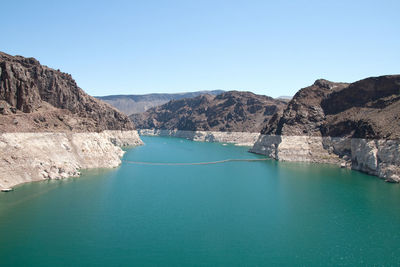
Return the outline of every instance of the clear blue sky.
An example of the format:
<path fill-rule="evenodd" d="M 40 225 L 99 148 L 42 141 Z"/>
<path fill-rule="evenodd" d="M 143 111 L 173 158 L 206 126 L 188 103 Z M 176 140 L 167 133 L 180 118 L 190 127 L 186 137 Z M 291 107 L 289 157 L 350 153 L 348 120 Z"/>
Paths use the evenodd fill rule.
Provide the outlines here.
<path fill-rule="evenodd" d="M 216 0 L 178 1 L 174 0 L 158 1 L 148 0 L 134 1 L 24 1 L 13 0 L 1 2 L 1 17 L 0 50 L 9 54 L 35 57 L 43 64 L 72 74 L 82 89 L 93 95 L 126 94 L 137 94 L 155 92 L 175 92 L 218 89 L 229 90 L 247 90 L 272 96 L 292 95 L 299 89 L 311 84 L 318 78 L 349 82 L 372 76 L 400 73 L 400 1 L 289 1 L 252 1 Z"/>

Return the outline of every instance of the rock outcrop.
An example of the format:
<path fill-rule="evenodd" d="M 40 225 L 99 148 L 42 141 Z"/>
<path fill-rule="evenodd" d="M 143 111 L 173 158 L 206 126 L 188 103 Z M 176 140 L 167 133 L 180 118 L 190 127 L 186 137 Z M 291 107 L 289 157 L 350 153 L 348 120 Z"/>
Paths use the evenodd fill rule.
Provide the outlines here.
<path fill-rule="evenodd" d="M 315 136 L 346 137 L 359 138 L 386 139 L 400 139 L 400 75 L 393 75 L 368 78 L 351 84 L 339 83 L 335 83 L 324 80 L 317 80 L 312 86 L 301 89 L 291 100 L 281 116 L 277 116 L 267 124 L 261 133 L 266 134 L 302 136 L 300 135 Z"/>
<path fill-rule="evenodd" d="M 400 150 L 399 146 L 400 134 L 400 75 L 393 75 L 368 78 L 351 84 L 335 83 L 324 80 L 318 80 L 311 86 L 300 90 L 288 104 L 282 115 L 275 115 L 261 132 L 261 136 L 250 151 L 257 153 L 264 154 L 279 160 L 296 161 L 335 163 L 387 179 L 389 181 L 400 181 Z"/>
<path fill-rule="evenodd" d="M 116 167 L 121 163 L 120 159 L 125 152 L 119 146 L 137 146 L 142 144 L 137 131 L 104 131 L 99 133 L 95 132 L 65 132 L 17 133 L 6 133 L 0 134 L 0 189 L 9 188 L 18 184 L 35 181 L 40 181 L 50 179 L 60 179 L 72 176 L 79 176 L 79 169 L 98 168 L 111 168 Z"/>
<path fill-rule="evenodd" d="M 133 130 L 133 126 L 128 117 L 107 104 L 88 95 L 79 87 L 69 74 L 61 72 L 42 65 L 35 58 L 26 58 L 19 56 L 13 56 L 0 52 L 0 132 L 21 132 L 66 131 L 92 131 L 115 130 Z"/>
<path fill-rule="evenodd" d="M 170 130 L 193 131 L 235 132 L 248 132 L 259 133 L 262 128 L 274 114 L 278 114 L 285 107 L 287 102 L 284 100 L 277 100 L 267 96 L 259 95 L 248 92 L 229 91 L 216 96 L 208 95 L 202 95 L 197 97 L 171 101 L 161 106 L 150 109 L 144 113 L 131 115 L 130 117 L 137 129 L 153 129 Z"/>
<path fill-rule="evenodd" d="M 79 169 L 106 167 L 116 167 L 121 163 L 120 158 L 124 153 L 120 146 L 136 146 L 142 143 L 129 118 L 109 105 L 88 95 L 81 89 L 77 85 L 70 75 L 41 65 L 36 59 L 10 55 L 0 52 L 0 190 L 22 183 L 47 179 L 57 179 L 79 175 Z"/>

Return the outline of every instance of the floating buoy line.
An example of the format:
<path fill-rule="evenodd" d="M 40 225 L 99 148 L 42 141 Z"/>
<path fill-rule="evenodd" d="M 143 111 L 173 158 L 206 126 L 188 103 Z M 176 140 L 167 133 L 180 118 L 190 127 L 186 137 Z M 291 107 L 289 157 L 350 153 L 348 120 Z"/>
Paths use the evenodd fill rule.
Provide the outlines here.
<path fill-rule="evenodd" d="M 163 165 L 172 166 L 191 165 L 203 165 L 218 164 L 230 162 L 249 162 L 262 161 L 271 160 L 268 158 L 264 158 L 262 159 L 229 159 L 217 161 L 207 162 L 184 163 L 172 163 L 152 162 L 147 162 L 133 161 L 123 160 L 121 161 L 128 164 L 145 165 Z"/>

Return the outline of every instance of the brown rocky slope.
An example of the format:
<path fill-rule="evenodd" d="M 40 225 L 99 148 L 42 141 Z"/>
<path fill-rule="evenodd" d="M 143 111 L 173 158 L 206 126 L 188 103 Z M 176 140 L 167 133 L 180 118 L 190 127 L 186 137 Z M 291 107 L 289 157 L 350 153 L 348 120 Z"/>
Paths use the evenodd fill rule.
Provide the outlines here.
<path fill-rule="evenodd" d="M 0 52 L 0 189 L 7 191 L 13 186 L 28 182 L 63 178 L 80 175 L 79 169 L 98 168 L 110 168 L 118 166 L 124 153 L 120 146 L 138 146 L 142 143 L 129 118 L 109 105 L 90 96 L 80 89 L 70 75 L 44 66 L 34 59 L 8 55 Z"/>
<path fill-rule="evenodd" d="M 288 161 L 318 162 L 339 164 L 343 167 L 347 167 L 381 177 L 392 182 L 400 182 L 400 75 L 386 75 L 388 76 L 372 77 L 349 84 L 331 82 L 324 80 L 318 80 L 311 86 L 301 89 L 289 103 L 283 114 L 274 116 L 262 131 L 260 136 L 250 151 L 265 155 L 279 160 Z"/>
<path fill-rule="evenodd" d="M 134 114 L 130 116 L 136 128 L 145 129 L 161 129 L 172 130 L 195 131 L 210 131 L 233 132 L 259 132 L 272 116 L 274 114 L 281 112 L 287 103 L 285 100 L 277 100 L 267 96 L 259 95 L 248 92 L 229 91 L 216 96 L 208 95 L 202 95 L 197 97 L 171 101 L 163 105 L 152 108 L 145 112 L 140 114 Z"/>
<path fill-rule="evenodd" d="M 77 131 L 81 132 L 88 131 L 117 130 L 132 130 L 133 126 L 128 117 L 107 104 L 88 95 L 79 87 L 69 74 L 61 72 L 42 65 L 35 58 L 25 58 L 21 56 L 13 56 L 0 52 L 0 132 L 32 132 L 55 131 Z"/>
<path fill-rule="evenodd" d="M 289 103 L 281 116 L 275 116 L 266 126 L 262 131 L 262 134 L 270 134 L 296 136 L 306 135 L 309 136 L 318 136 L 364 138 L 375 139 L 400 139 L 400 75 L 389 75 L 387 76 L 373 77 L 361 80 L 350 84 L 340 83 L 336 83 L 324 80 L 318 80 L 311 86 L 301 89 Z"/>

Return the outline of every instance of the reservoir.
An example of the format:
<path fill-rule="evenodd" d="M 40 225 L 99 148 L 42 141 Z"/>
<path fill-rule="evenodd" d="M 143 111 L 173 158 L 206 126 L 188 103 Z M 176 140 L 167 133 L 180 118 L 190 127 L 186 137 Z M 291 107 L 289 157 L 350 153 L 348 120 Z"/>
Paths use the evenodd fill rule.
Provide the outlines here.
<path fill-rule="evenodd" d="M 127 150 L 121 166 L 115 169 L 101 169 L 84 171 L 80 178 L 32 183 L 19 186 L 12 192 L 0 194 L 0 266 L 243 266 L 331 266 L 400 265 L 400 184 L 387 184 L 381 179 L 358 172 L 329 165 L 268 161 L 235 161 L 204 165 L 157 165 L 135 164 L 131 162 L 178 163 L 192 163 L 222 161 L 228 159 L 262 159 L 264 157 L 246 152 L 250 148 L 218 143 L 204 143 L 169 137 L 141 137 L 146 145 Z"/>

